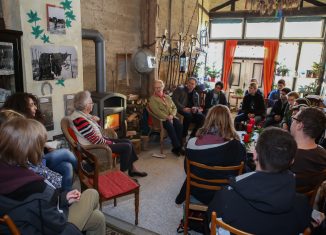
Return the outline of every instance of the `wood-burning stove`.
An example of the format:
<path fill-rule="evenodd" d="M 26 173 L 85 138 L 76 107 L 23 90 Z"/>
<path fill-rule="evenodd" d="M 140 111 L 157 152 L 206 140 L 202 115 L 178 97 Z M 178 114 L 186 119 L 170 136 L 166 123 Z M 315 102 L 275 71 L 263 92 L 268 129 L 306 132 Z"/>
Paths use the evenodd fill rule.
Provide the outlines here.
<path fill-rule="evenodd" d="M 118 93 L 102 92 L 91 92 L 91 96 L 94 103 L 93 114 L 99 117 L 101 121 L 101 125 L 104 129 L 109 127 L 114 129 L 117 133 L 119 137 L 125 136 L 126 131 L 125 128 L 124 121 L 126 118 L 126 96 L 122 94 Z"/>

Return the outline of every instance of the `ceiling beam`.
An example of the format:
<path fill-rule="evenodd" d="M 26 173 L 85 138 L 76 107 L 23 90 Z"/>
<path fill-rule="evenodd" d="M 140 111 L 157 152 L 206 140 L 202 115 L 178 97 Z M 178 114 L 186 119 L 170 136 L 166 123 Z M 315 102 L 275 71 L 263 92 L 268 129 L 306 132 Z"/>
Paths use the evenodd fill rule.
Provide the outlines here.
<path fill-rule="evenodd" d="M 275 14 L 269 15 L 262 15 L 261 16 L 259 12 L 241 11 L 231 12 L 232 11 L 228 11 L 224 12 L 211 12 L 209 13 L 209 17 L 210 19 L 223 17 L 224 18 L 230 18 L 259 17 L 274 17 Z M 303 8 L 299 10 L 283 10 L 283 16 L 305 16 L 326 15 L 326 6 L 322 7 L 311 7 Z"/>
<path fill-rule="evenodd" d="M 316 0 L 302 0 L 308 3 L 313 4 L 313 5 L 321 7 L 322 6 L 326 6 L 326 4 Z"/>
<path fill-rule="evenodd" d="M 223 9 L 223 8 L 228 6 L 231 5 L 231 10 L 234 11 L 235 9 L 235 2 L 239 1 L 237 0 L 230 0 L 226 2 L 211 9 L 210 12 L 215 12 L 221 9 Z"/>

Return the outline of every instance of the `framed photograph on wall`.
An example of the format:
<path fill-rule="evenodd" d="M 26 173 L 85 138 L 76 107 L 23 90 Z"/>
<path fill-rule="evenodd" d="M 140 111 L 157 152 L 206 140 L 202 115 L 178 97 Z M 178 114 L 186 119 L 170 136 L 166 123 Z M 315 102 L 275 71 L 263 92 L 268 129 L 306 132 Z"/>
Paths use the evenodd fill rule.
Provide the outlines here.
<path fill-rule="evenodd" d="M 74 101 L 73 103 L 74 97 L 76 95 L 72 94 L 67 94 L 65 95 L 64 96 L 64 104 L 65 112 L 65 116 L 68 116 L 73 113 L 74 109 Z"/>
<path fill-rule="evenodd" d="M 39 107 L 41 112 L 44 116 L 44 124 L 46 128 L 47 132 L 48 131 L 54 130 L 53 111 L 52 101 L 52 97 L 42 97 L 40 98 L 39 99 L 39 103 L 40 107 Z"/>
<path fill-rule="evenodd" d="M 78 62 L 77 51 L 74 46 L 63 46 L 45 45 L 39 46 L 31 46 L 31 59 L 33 74 L 33 81 L 39 81 L 60 79 L 76 78 L 78 75 Z"/>
<path fill-rule="evenodd" d="M 54 5 L 48 4 L 46 5 L 47 9 L 47 31 L 52 34 L 62 35 L 66 34 L 66 29 L 65 12 L 63 7 L 56 6 Z"/>

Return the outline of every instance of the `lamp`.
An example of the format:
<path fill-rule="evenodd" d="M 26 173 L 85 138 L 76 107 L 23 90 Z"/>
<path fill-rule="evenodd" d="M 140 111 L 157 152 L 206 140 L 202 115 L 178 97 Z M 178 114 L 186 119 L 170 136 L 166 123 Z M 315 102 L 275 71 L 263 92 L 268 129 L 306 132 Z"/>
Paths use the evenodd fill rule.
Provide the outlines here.
<path fill-rule="evenodd" d="M 250 6 L 250 11 L 255 11 L 260 13 L 260 15 L 272 15 L 275 11 L 275 16 L 278 17 L 282 17 L 283 10 L 298 9 L 300 8 L 300 4 L 301 0 L 246 0 L 246 4 L 245 7 L 247 10 L 248 1 Z"/>

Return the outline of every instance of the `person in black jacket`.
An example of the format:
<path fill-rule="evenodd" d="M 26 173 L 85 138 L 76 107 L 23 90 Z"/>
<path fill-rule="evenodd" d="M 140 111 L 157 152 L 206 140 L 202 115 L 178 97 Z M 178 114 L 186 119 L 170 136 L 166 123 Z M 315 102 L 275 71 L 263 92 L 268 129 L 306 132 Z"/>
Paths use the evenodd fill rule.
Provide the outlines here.
<path fill-rule="evenodd" d="M 206 114 L 211 107 L 218 104 L 227 105 L 227 102 L 225 94 L 223 91 L 223 83 L 219 81 L 215 84 L 215 88 L 209 91 L 206 95 L 205 100 L 205 104 L 204 113 Z"/>
<path fill-rule="evenodd" d="M 256 123 L 259 123 L 262 119 L 265 112 L 264 98 L 259 94 L 257 92 L 257 84 L 253 82 L 249 84 L 249 94 L 245 95 L 242 106 L 242 110 L 241 113 L 236 116 L 234 122 L 236 129 L 242 121 L 246 121 L 250 118 L 254 118 Z"/>
<path fill-rule="evenodd" d="M 187 81 L 187 86 L 180 86 L 175 89 L 172 95 L 172 99 L 177 108 L 178 113 L 183 116 L 183 138 L 185 139 L 188 134 L 188 130 L 191 123 L 194 123 L 195 125 L 189 137 L 194 137 L 197 131 L 203 124 L 205 117 L 203 113 L 203 109 L 200 105 L 199 94 L 195 90 L 197 83 L 197 79 L 193 77 L 189 77 Z"/>
<path fill-rule="evenodd" d="M 47 138 L 47 134 L 44 126 L 39 122 L 35 120 L 22 118 L 14 118 L 1 124 L 0 133 L 0 215 L 8 214 L 22 233 L 22 234 L 45 235 L 80 235 L 82 230 L 89 234 L 94 234 L 105 235 L 105 218 L 103 214 L 99 209 L 99 196 L 96 190 L 92 189 L 85 190 L 82 194 L 77 190 L 73 190 L 68 192 L 60 192 L 56 190 L 41 177 L 28 169 L 28 162 L 35 164 L 40 162 L 43 152 L 43 148 Z M 0 223 L 0 233 L 9 234 L 4 225 Z"/>
<path fill-rule="evenodd" d="M 267 127 L 273 125 L 280 124 L 283 118 L 286 107 L 288 103 L 287 102 L 287 94 L 292 90 L 288 88 L 284 88 L 281 90 L 280 97 L 273 106 L 271 111 L 269 115 L 268 115 L 264 124 L 264 127 Z"/>
<path fill-rule="evenodd" d="M 272 127 L 265 129 L 259 137 L 254 153 L 254 160 L 256 163 L 256 171 L 244 174 L 237 177 L 230 183 L 230 186 L 216 192 L 215 195 L 208 208 L 209 218 L 213 210 L 225 222 L 239 229 L 252 234 L 277 235 L 293 235 L 300 234 L 310 225 L 312 209 L 309 205 L 308 199 L 304 195 L 296 194 L 295 189 L 295 177 L 288 169 L 293 160 L 297 150 L 297 145 L 293 137 L 287 132 L 279 128 Z"/>
<path fill-rule="evenodd" d="M 203 127 L 199 129 L 195 137 L 190 139 L 187 144 L 186 151 L 186 156 L 189 160 L 211 166 L 233 166 L 238 165 L 243 161 L 245 161 L 246 151 L 243 145 L 241 144 L 240 139 L 233 126 L 230 112 L 227 106 L 221 105 L 216 105 L 209 110 L 206 118 Z M 238 173 L 233 171 L 229 172 L 214 172 L 207 170 L 203 170 L 195 167 L 190 170 L 199 177 L 208 178 L 227 178 L 235 175 Z M 191 195 L 206 205 L 210 202 L 214 195 L 214 190 L 206 190 L 193 187 L 191 189 Z M 186 180 L 184 183 L 176 199 L 176 204 L 180 204 L 185 200 L 186 192 Z"/>

